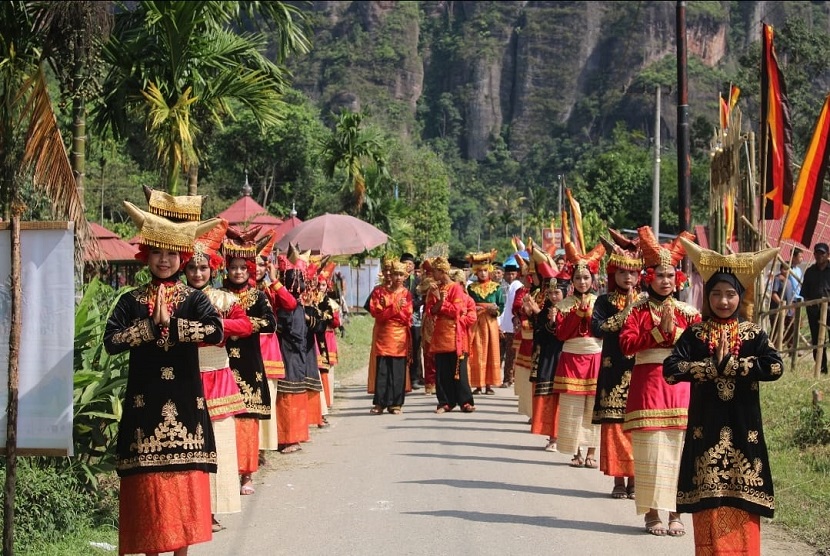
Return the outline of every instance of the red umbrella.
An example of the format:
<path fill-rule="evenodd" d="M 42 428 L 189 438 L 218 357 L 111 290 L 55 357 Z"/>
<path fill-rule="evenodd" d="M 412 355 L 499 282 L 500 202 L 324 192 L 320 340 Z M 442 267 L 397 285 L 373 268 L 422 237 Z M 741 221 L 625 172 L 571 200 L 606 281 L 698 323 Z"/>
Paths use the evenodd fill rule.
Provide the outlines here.
<path fill-rule="evenodd" d="M 315 218 L 305 221 L 286 233 L 279 241 L 277 245 L 282 250 L 287 250 L 289 243 L 297 245 L 302 251 L 309 250 L 317 252 L 323 255 L 332 255 L 355 254 L 374 248 L 387 242 L 388 237 L 384 232 L 365 222 L 349 215 L 327 213 Z"/>

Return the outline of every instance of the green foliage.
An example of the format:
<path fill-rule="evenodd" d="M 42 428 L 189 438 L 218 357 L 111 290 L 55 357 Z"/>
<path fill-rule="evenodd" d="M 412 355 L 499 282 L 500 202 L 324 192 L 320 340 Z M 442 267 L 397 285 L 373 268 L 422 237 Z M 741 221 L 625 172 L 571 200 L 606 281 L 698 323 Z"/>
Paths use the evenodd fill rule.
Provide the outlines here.
<path fill-rule="evenodd" d="M 117 293 L 96 278 L 87 285 L 84 295 L 76 309 L 75 323 L 74 396 L 74 433 L 75 457 L 71 459 L 71 468 L 83 484 L 93 490 L 98 488 L 100 476 L 115 471 L 115 445 L 121 412 L 121 401 L 127 380 L 127 353 L 111 356 L 103 348 L 103 336 L 108 314 L 117 301 L 129 288 L 123 288 Z"/>
<path fill-rule="evenodd" d="M 69 533 L 80 531 L 90 526 L 95 512 L 94 498 L 85 492 L 75 476 L 66 470 L 52 464 L 52 458 L 24 458 L 18 458 L 14 524 L 15 548 L 21 552 L 42 553 L 38 549 L 46 543 L 55 542 Z M 4 462 L 0 468 L 0 482 L 5 483 L 6 469 Z"/>
<path fill-rule="evenodd" d="M 819 445 L 830 445 L 830 421 L 822 404 L 818 403 L 809 406 L 801 408 L 799 414 L 799 424 L 793 435 L 792 441 L 795 446 L 802 448 Z"/>

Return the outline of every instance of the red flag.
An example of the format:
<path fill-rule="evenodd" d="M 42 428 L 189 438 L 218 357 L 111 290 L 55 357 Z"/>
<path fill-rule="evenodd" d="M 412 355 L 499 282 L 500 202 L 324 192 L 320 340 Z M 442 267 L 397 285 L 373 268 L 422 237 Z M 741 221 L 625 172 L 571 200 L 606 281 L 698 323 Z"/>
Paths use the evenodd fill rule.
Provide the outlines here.
<path fill-rule="evenodd" d="M 782 239 L 791 239 L 807 246 L 812 240 L 819 214 L 824 179 L 827 173 L 829 149 L 828 144 L 828 136 L 830 132 L 830 95 L 828 95 L 817 121 L 809 148 L 804 159 L 782 231 Z"/>
<path fill-rule="evenodd" d="M 778 219 L 783 217 L 785 204 L 789 206 L 793 190 L 793 181 L 791 165 L 792 155 L 792 130 L 789 105 L 783 75 L 778 65 L 773 43 L 774 30 L 771 26 L 764 24 L 762 32 L 761 113 L 764 120 L 761 127 L 761 136 L 762 181 L 765 185 L 766 208 L 764 219 Z"/>
<path fill-rule="evenodd" d="M 720 115 L 720 120 L 721 132 L 725 131 L 728 127 L 729 118 L 729 114 L 730 108 L 727 103 L 722 96 L 719 95 Z"/>

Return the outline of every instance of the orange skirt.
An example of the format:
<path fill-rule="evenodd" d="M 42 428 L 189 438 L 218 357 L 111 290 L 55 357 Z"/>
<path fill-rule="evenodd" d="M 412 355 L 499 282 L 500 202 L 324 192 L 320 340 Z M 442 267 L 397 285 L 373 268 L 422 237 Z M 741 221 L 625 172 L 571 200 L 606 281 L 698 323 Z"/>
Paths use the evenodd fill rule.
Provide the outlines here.
<path fill-rule="evenodd" d="M 623 431 L 623 422 L 619 423 L 602 423 L 600 435 L 600 455 L 599 468 L 605 475 L 615 477 L 634 477 L 634 461 L 630 433 Z"/>
<path fill-rule="evenodd" d="M 304 392 L 295 394 L 278 391 L 277 396 L 277 415 L 278 441 L 280 445 L 289 445 L 307 441 L 309 437 L 308 424 L 308 395 Z"/>
<path fill-rule="evenodd" d="M 320 372 L 321 381 L 323 386 L 323 392 L 325 393 L 327 406 L 330 408 L 332 407 L 332 398 L 330 389 L 329 378 L 329 372 Z"/>
<path fill-rule="evenodd" d="M 179 471 L 139 474 L 122 478 L 120 484 L 119 507 L 119 555 L 171 552 L 198 543 L 212 540 L 210 491 L 209 474 L 203 471 Z"/>
<path fill-rule="evenodd" d="M 321 399 L 322 392 L 310 391 L 310 390 L 306 392 L 307 398 L 307 414 L 308 426 L 319 425 L 323 424 L 322 408 Z"/>
<path fill-rule="evenodd" d="M 557 438 L 558 433 L 559 401 L 559 394 L 552 394 L 543 396 L 533 396 L 532 403 L 531 433 L 534 434 L 546 435 L 550 438 Z"/>
<path fill-rule="evenodd" d="M 693 524 L 696 556 L 733 555 L 759 556 L 761 551 L 760 516 L 736 508 L 724 506 L 718 508 L 700 511 L 693 514 Z"/>
<path fill-rule="evenodd" d="M 235 417 L 238 470 L 240 474 L 250 474 L 258 471 L 259 443 L 259 420 L 255 418 L 243 418 Z"/>

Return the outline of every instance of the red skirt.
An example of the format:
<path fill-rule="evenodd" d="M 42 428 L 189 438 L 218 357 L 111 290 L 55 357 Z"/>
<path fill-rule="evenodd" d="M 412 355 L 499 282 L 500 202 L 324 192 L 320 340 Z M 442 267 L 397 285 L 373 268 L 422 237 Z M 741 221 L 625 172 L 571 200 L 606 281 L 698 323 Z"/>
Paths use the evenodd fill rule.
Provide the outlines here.
<path fill-rule="evenodd" d="M 216 420 L 246 412 L 244 401 L 232 371 L 228 366 L 224 368 L 206 371 L 200 373 L 209 414 L 212 420 Z"/>
<path fill-rule="evenodd" d="M 277 391 L 277 414 L 278 442 L 282 445 L 289 445 L 307 441 L 309 437 L 308 424 L 308 397 L 306 392 L 294 394 Z"/>
<path fill-rule="evenodd" d="M 557 438 L 558 432 L 558 418 L 559 394 L 552 394 L 543 396 L 533 396 L 532 403 L 532 410 L 531 433 L 534 434 L 546 435 L 550 438 Z"/>
<path fill-rule="evenodd" d="M 321 381 L 323 386 L 323 391 L 325 395 L 327 405 L 330 409 L 332 406 L 332 397 L 331 395 L 329 373 L 327 372 L 320 372 Z"/>
<path fill-rule="evenodd" d="M 255 418 L 243 418 L 235 417 L 236 433 L 237 455 L 239 474 L 250 474 L 258 471 L 259 451 L 259 420 Z"/>
<path fill-rule="evenodd" d="M 309 390 L 306 392 L 307 396 L 307 416 L 308 426 L 316 425 L 320 425 L 324 423 L 322 413 L 321 396 L 322 392 L 311 391 Z"/>
<path fill-rule="evenodd" d="M 733 555 L 757 556 L 761 554 L 760 516 L 736 508 L 725 506 L 693 513 L 693 524 L 696 556 Z"/>
<path fill-rule="evenodd" d="M 260 333 L 260 345 L 266 376 L 267 378 L 276 379 L 281 379 L 285 378 L 285 367 L 280 348 L 278 339 L 274 333 Z"/>
<path fill-rule="evenodd" d="M 600 455 L 599 468 L 605 475 L 615 477 L 634 477 L 634 461 L 630 433 L 623 431 L 623 422 L 619 423 L 602 423 L 600 437 Z"/>
<path fill-rule="evenodd" d="M 209 474 L 203 471 L 180 471 L 139 474 L 122 478 L 120 484 L 119 507 L 119 555 L 171 552 L 198 543 L 211 541 L 212 535 Z"/>

